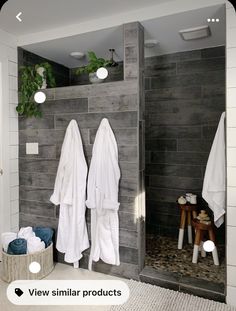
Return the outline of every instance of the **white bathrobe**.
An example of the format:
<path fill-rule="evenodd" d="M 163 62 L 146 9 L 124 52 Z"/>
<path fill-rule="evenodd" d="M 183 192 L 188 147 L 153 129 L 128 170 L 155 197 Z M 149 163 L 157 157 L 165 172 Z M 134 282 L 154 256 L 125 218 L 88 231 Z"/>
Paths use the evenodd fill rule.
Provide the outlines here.
<path fill-rule="evenodd" d="M 89 209 L 91 209 L 91 243 L 92 243 L 89 261 L 89 270 L 92 270 L 92 261 L 97 261 L 101 259 L 106 263 L 114 265 L 120 265 L 119 252 L 119 226 L 118 211 L 119 207 L 118 196 L 120 173 L 118 162 L 118 150 L 116 141 L 112 130 L 107 119 L 103 119 L 97 132 L 93 148 L 92 157 L 89 173 L 87 191 L 87 199 L 86 204 Z"/>
<path fill-rule="evenodd" d="M 85 212 L 86 208 L 85 203 L 86 189 L 87 167 L 86 161 L 84 155 L 80 132 L 77 124 L 75 120 L 72 120 L 67 128 L 61 152 L 61 155 L 55 182 L 54 191 L 50 199 L 55 205 L 60 205 L 60 211 L 56 247 L 59 252 L 65 253 L 65 257 L 64 260 L 69 263 L 74 263 L 75 269 L 79 266 L 78 262 L 82 256 L 82 252 L 89 247 L 89 243 L 87 229 L 85 219 Z"/>
<path fill-rule="evenodd" d="M 202 196 L 207 203 L 214 214 L 214 221 L 216 226 L 219 227 L 224 222 L 225 206 L 226 202 L 225 201 L 226 181 L 225 183 L 226 175 L 226 170 L 225 147 L 225 123 L 224 125 L 225 117 L 225 112 L 222 114 L 213 143 L 208 160 L 204 178 L 203 188 L 202 192 Z"/>

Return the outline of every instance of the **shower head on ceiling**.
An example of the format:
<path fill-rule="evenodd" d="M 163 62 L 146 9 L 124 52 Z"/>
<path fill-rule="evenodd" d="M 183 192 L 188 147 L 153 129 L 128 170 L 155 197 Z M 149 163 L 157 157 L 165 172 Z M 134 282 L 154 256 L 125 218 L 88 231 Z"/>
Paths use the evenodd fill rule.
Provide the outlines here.
<path fill-rule="evenodd" d="M 145 48 L 152 48 L 156 47 L 159 43 L 156 39 L 149 39 L 145 40 L 144 44 Z"/>

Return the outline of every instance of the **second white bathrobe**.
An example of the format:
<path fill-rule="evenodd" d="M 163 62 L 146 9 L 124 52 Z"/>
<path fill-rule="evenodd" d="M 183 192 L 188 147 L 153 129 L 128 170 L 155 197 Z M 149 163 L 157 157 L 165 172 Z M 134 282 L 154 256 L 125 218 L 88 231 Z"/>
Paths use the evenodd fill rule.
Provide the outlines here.
<path fill-rule="evenodd" d="M 112 130 L 107 119 L 103 119 L 97 132 L 93 148 L 92 157 L 89 173 L 87 191 L 87 199 L 86 204 L 89 209 L 91 209 L 91 243 L 92 243 L 89 261 L 89 270 L 92 270 L 92 261 L 97 261 L 101 259 L 106 263 L 114 265 L 120 265 L 119 252 L 119 228 L 118 211 L 119 207 L 118 196 L 120 173 L 118 162 L 118 150 L 116 141 Z"/>
<path fill-rule="evenodd" d="M 55 205 L 60 205 L 60 211 L 56 247 L 59 252 L 65 253 L 65 257 L 64 260 L 69 263 L 73 263 L 75 268 L 79 267 L 78 262 L 82 256 L 82 252 L 89 247 L 89 243 L 87 229 L 85 219 L 85 213 L 86 207 L 85 203 L 86 189 L 87 167 L 86 161 L 84 155 L 81 137 L 78 126 L 75 120 L 72 120 L 69 124 L 67 128 L 61 152 L 61 155 L 55 182 L 54 191 L 50 199 Z"/>

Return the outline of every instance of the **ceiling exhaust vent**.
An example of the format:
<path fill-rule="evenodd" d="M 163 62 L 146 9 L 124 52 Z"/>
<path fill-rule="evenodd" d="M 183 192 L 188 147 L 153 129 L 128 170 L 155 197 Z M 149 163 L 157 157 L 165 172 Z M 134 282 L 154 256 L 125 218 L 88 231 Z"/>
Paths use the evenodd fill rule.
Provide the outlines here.
<path fill-rule="evenodd" d="M 76 52 L 71 52 L 70 55 L 72 57 L 75 59 L 79 60 L 84 58 L 85 56 L 86 55 L 82 52 L 74 51 Z"/>
<path fill-rule="evenodd" d="M 186 29 L 184 30 L 180 30 L 179 33 L 181 35 L 182 39 L 187 41 L 190 40 L 200 39 L 202 38 L 209 37 L 211 34 L 210 29 L 208 25 L 204 26 L 201 26 L 193 28 Z"/>
<path fill-rule="evenodd" d="M 149 39 L 145 40 L 144 44 L 145 48 L 153 48 L 158 45 L 159 42 L 155 39 Z"/>

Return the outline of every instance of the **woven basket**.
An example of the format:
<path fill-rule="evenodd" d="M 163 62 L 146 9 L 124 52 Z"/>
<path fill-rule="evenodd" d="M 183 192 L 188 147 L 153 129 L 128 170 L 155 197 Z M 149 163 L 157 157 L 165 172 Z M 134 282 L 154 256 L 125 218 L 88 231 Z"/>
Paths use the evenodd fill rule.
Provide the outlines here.
<path fill-rule="evenodd" d="M 30 254 L 22 255 L 10 255 L 2 251 L 2 280 L 9 283 L 15 280 L 28 280 L 41 279 L 45 277 L 54 269 L 53 254 L 53 243 L 45 249 L 41 251 Z M 29 265 L 33 262 L 38 262 L 41 266 L 41 270 L 37 273 L 31 273 L 29 270 Z"/>

